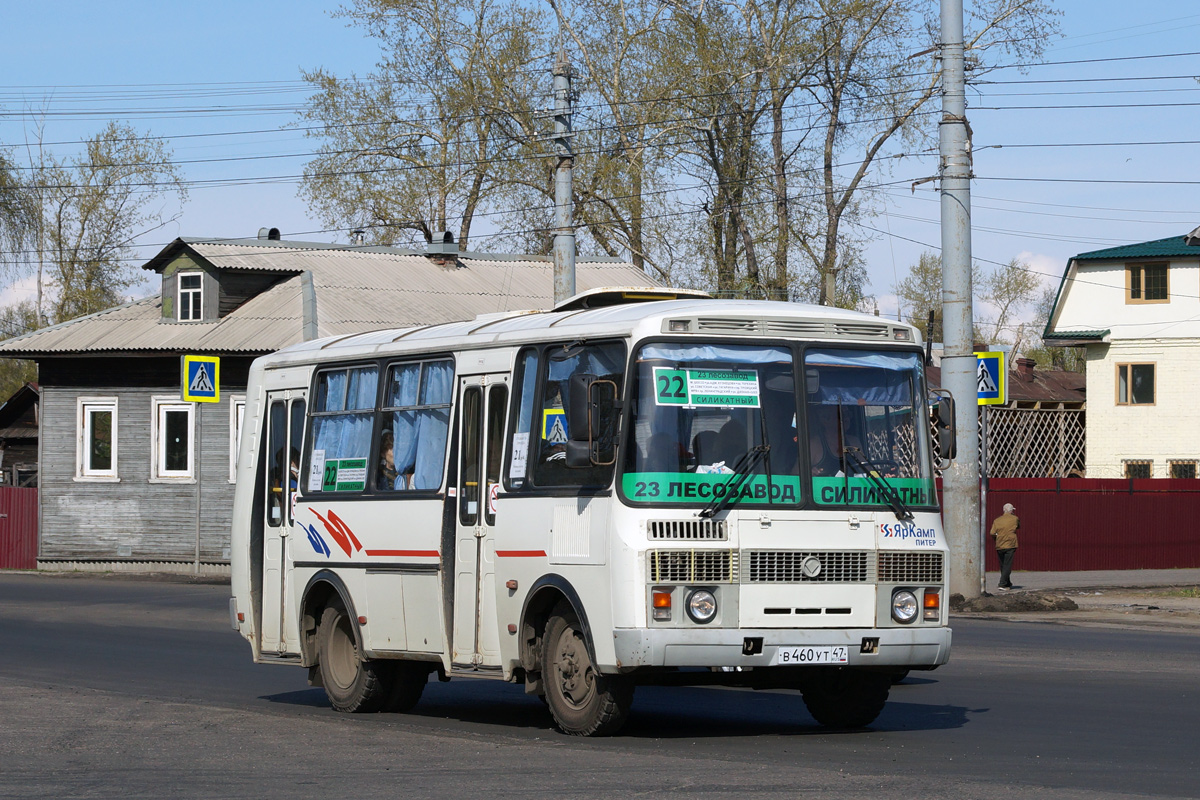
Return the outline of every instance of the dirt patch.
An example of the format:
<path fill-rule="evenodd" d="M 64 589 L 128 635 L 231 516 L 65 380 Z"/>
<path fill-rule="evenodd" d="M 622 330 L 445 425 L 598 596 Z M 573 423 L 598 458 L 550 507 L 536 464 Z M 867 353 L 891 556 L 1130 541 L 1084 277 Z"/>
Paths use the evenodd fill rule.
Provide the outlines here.
<path fill-rule="evenodd" d="M 952 594 L 949 599 L 951 610 L 961 612 L 1036 612 L 1073 611 L 1079 608 L 1078 604 L 1064 594 L 1049 592 L 1012 592 L 998 595 L 984 594 L 979 597 L 967 600 L 960 594 Z"/>

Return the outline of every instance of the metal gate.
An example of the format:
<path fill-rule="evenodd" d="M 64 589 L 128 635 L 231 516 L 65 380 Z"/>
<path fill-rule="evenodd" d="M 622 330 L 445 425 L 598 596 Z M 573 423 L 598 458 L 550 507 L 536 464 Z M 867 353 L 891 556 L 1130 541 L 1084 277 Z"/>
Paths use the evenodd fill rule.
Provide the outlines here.
<path fill-rule="evenodd" d="M 37 524 L 38 516 L 38 490 L 34 488 L 0 487 L 0 569 L 35 569 L 38 550 Z"/>

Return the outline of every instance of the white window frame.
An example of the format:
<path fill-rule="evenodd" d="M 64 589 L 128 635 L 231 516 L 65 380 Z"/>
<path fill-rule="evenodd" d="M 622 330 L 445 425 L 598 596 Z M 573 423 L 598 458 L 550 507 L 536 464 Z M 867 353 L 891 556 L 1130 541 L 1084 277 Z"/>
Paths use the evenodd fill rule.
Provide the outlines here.
<path fill-rule="evenodd" d="M 101 397 L 81 396 L 77 398 L 77 445 L 76 472 L 74 480 L 96 482 L 118 482 L 118 398 L 114 396 Z M 90 449 L 91 411 L 109 411 L 111 415 L 111 468 L 106 470 L 90 469 L 87 463 L 87 456 Z"/>
<path fill-rule="evenodd" d="M 242 428 L 244 422 L 246 395 L 231 395 L 229 410 L 229 440 L 230 450 L 229 473 L 228 483 L 235 483 Z"/>
<path fill-rule="evenodd" d="M 203 299 L 204 273 L 200 271 L 179 272 L 176 277 L 177 287 L 178 321 L 202 321 L 204 317 L 204 303 Z M 197 276 L 200 280 L 200 286 L 196 289 L 187 289 L 189 295 L 194 293 L 198 295 L 199 299 L 197 316 L 184 318 L 184 312 L 185 306 L 183 300 L 184 296 L 183 277 Z M 187 308 L 191 309 L 189 304 Z"/>
<path fill-rule="evenodd" d="M 177 396 L 152 396 L 151 428 L 150 483 L 194 483 L 194 474 L 196 451 L 196 431 L 195 404 L 184 401 Z M 189 434 L 188 443 L 187 468 L 183 470 L 166 470 L 164 466 L 165 460 L 165 438 L 161 437 L 162 421 L 165 411 L 183 411 L 187 413 Z"/>

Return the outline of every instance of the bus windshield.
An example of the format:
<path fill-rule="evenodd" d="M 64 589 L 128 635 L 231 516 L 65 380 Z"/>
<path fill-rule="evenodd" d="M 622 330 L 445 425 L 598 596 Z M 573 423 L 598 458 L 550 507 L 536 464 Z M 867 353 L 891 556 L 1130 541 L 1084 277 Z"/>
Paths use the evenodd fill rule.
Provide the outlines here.
<path fill-rule="evenodd" d="M 926 507 L 935 505 L 927 414 L 922 398 L 921 359 L 917 353 L 846 348 L 807 348 L 800 372 L 793 349 L 783 346 L 702 343 L 650 343 L 636 353 L 631 390 L 632 415 L 620 484 L 626 499 L 640 503 L 704 505 L 722 499 L 731 488 L 740 485 L 733 501 L 742 505 L 883 507 L 894 506 L 897 496 L 904 505 Z M 747 457 L 766 445 L 764 457 Z M 750 472 L 743 480 L 735 480 L 737 471 Z M 798 390 L 797 374 L 804 374 Z"/>
<path fill-rule="evenodd" d="M 645 345 L 636 356 L 632 394 L 633 417 L 622 479 L 622 490 L 627 498 L 638 503 L 705 504 L 723 497 L 737 469 L 756 446 L 769 445 L 765 458 L 753 460 L 753 473 L 740 486 L 737 502 L 748 504 L 796 505 L 801 501 L 795 423 L 797 410 L 793 352 L 787 348 L 724 344 L 661 343 Z"/>
<path fill-rule="evenodd" d="M 846 348 L 809 348 L 804 355 L 807 460 L 812 477 L 811 490 L 814 503 L 823 506 L 868 506 L 888 504 L 883 480 L 905 505 L 931 506 L 936 504 L 930 452 L 928 415 L 921 394 L 921 359 L 917 353 L 891 352 L 869 352 Z"/>

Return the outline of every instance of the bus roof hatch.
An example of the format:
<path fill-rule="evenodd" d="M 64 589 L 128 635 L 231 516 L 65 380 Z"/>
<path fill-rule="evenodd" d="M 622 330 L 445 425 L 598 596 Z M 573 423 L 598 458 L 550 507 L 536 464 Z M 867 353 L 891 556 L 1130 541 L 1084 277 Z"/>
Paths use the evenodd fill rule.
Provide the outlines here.
<path fill-rule="evenodd" d="M 679 299 L 712 299 L 711 295 L 703 291 L 684 288 L 628 286 L 624 287 L 601 287 L 577 294 L 555 306 L 552 311 L 561 311 L 578 310 L 642 302 L 650 302 Z"/>

